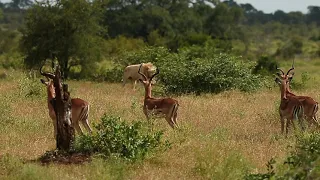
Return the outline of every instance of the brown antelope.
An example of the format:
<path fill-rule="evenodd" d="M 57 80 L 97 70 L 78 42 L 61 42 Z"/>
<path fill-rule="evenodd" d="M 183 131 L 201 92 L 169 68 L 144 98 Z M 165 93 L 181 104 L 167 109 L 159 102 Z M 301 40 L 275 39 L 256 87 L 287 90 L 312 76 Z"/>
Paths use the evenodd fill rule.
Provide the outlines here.
<path fill-rule="evenodd" d="M 146 76 L 146 75 L 142 74 L 140 71 L 142 65 L 140 65 L 138 72 L 143 78 L 143 80 L 139 79 L 140 82 L 142 82 L 145 88 L 145 96 L 144 100 L 143 111 L 145 115 L 148 120 L 150 119 L 151 115 L 155 115 L 155 116 L 160 118 L 164 117 L 169 124 L 172 128 L 178 127 L 177 122 L 177 112 L 179 105 L 178 101 L 174 99 L 170 98 L 153 98 L 151 94 L 152 92 L 152 80 L 158 73 L 159 75 L 159 70 L 157 67 L 156 72 L 156 73 L 151 76 L 149 80 Z"/>
<path fill-rule="evenodd" d="M 286 89 L 287 96 L 292 96 L 296 98 L 301 102 L 303 106 L 305 119 L 307 120 L 310 125 L 311 123 L 318 127 L 319 127 L 319 124 L 316 117 L 316 114 L 318 110 L 318 103 L 312 98 L 308 96 L 296 96 L 290 89 L 290 83 L 293 77 L 294 73 L 289 74 L 294 68 L 292 64 L 292 68 L 291 68 L 285 73 L 280 69 L 279 69 L 281 73 L 278 73 L 278 76 L 282 79 L 288 81 Z"/>
<path fill-rule="evenodd" d="M 286 125 L 286 135 L 287 137 L 289 125 L 292 124 L 292 125 L 295 130 L 294 120 L 298 119 L 300 126 L 304 129 L 302 125 L 303 117 L 303 106 L 301 102 L 296 98 L 292 96 L 288 96 L 287 91 L 287 85 L 289 82 L 289 80 L 276 77 L 275 82 L 279 84 L 281 92 L 281 103 L 280 101 L 279 111 L 281 123 L 281 132 L 283 135 L 284 129 L 285 118 L 287 120 Z"/>
<path fill-rule="evenodd" d="M 72 126 L 76 129 L 78 133 L 83 134 L 83 132 L 78 122 L 82 122 L 83 125 L 91 134 L 92 130 L 88 122 L 89 108 L 89 103 L 79 98 L 72 98 L 71 101 L 71 116 Z M 49 79 L 54 79 L 55 75 L 51 73 L 43 72 L 42 71 L 42 66 L 40 69 L 41 76 L 42 75 L 46 77 L 48 81 L 41 79 L 41 82 L 46 85 L 47 89 L 47 102 L 49 111 L 49 115 L 53 122 L 54 128 L 54 136 L 55 138 L 57 134 L 56 119 L 56 115 L 53 107 L 51 103 L 52 101 L 55 97 L 55 91 L 54 84 L 53 80 Z"/>

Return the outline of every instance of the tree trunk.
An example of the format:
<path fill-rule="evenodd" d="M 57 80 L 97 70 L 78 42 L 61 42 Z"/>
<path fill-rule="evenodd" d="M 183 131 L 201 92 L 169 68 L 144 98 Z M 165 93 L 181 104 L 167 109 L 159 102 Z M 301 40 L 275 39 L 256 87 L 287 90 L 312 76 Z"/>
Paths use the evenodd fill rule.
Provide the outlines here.
<path fill-rule="evenodd" d="M 55 74 L 54 83 L 55 90 L 56 96 L 55 100 L 52 102 L 56 115 L 57 130 L 56 145 L 57 149 L 62 150 L 69 151 L 72 143 L 74 140 L 74 129 L 71 125 L 71 100 L 70 95 L 68 91 L 68 87 L 65 83 L 62 88 L 61 78 L 61 74 L 59 66 L 57 66 Z"/>

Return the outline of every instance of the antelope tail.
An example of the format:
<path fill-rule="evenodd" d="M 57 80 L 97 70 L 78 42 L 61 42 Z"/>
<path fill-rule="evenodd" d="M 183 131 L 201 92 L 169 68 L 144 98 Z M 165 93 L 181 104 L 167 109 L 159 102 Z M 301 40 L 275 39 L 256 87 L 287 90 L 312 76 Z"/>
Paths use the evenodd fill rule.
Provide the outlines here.
<path fill-rule="evenodd" d="M 79 122 L 82 122 L 88 118 L 89 105 L 88 105 L 84 107 L 83 107 L 79 116 L 79 120 L 78 118 Z"/>
<path fill-rule="evenodd" d="M 177 111 L 179 106 L 179 105 L 177 102 L 176 105 L 175 103 L 173 108 L 172 109 L 171 116 L 172 118 Z"/>
<path fill-rule="evenodd" d="M 302 106 L 300 104 L 299 106 L 295 106 L 293 111 L 293 115 L 295 119 L 299 119 L 300 120 L 303 116 L 304 110 Z"/>
<path fill-rule="evenodd" d="M 315 115 L 318 110 L 318 104 L 317 102 L 313 109 L 313 113 L 312 113 L 314 117 Z"/>

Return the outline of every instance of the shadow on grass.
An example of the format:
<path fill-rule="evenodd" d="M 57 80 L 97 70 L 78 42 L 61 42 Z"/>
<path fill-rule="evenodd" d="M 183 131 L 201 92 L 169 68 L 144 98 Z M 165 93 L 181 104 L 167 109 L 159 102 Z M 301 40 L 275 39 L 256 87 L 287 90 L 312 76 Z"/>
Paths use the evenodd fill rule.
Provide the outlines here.
<path fill-rule="evenodd" d="M 47 151 L 47 152 L 37 159 L 28 161 L 31 162 L 36 163 L 40 162 L 43 165 L 47 165 L 51 163 L 60 164 L 66 164 L 64 165 L 71 164 L 82 164 L 86 162 L 91 162 L 92 159 L 91 158 L 90 154 L 81 153 L 77 152 L 68 152 L 56 150 L 50 150 L 52 151 Z"/>

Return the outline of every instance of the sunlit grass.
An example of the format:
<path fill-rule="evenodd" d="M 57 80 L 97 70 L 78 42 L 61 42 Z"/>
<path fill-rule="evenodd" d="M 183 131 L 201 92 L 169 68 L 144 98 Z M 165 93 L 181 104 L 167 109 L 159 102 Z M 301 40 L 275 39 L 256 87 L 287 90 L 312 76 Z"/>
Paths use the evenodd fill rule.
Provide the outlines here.
<path fill-rule="evenodd" d="M 291 129 L 289 138 L 284 138 L 280 133 L 280 127 L 278 109 L 280 98 L 279 88 L 275 85 L 269 89 L 263 89 L 253 93 L 244 93 L 236 91 L 225 92 L 220 94 L 186 95 L 175 97 L 181 105 L 178 111 L 178 121 L 182 130 L 172 130 L 164 119 L 155 119 L 154 128 L 165 130 L 165 136 L 172 144 L 171 148 L 164 152 L 152 155 L 142 162 L 130 163 L 117 159 L 112 158 L 105 161 L 97 157 L 91 162 L 80 165 L 58 165 L 54 164 L 43 166 L 33 161 L 42 155 L 46 151 L 54 149 L 55 145 L 52 122 L 48 114 L 45 87 L 40 83 L 39 78 L 26 80 L 26 75 L 18 71 L 8 71 L 8 78 L 0 80 L 0 148 L 0 179 L 58 179 L 62 178 L 69 179 L 240 179 L 247 172 L 265 172 L 265 163 L 273 157 L 281 159 L 285 157 L 289 150 L 288 146 L 294 144 L 294 137 Z M 90 102 L 90 121 L 92 125 L 100 122 L 100 117 L 105 113 L 119 116 L 129 121 L 145 119 L 142 109 L 144 91 L 140 85 L 136 91 L 132 91 L 129 85 L 124 88 L 119 84 L 115 84 L 80 81 L 68 81 L 72 97 L 78 97 Z M 320 65 L 317 61 L 307 62 L 298 60 L 295 65 L 298 79 L 302 72 L 309 72 L 311 77 L 305 89 L 300 89 L 295 93 L 304 94 L 319 99 L 318 87 L 320 74 L 317 70 Z M 39 92 L 27 97 L 25 95 L 33 88 L 38 88 L 37 81 L 42 88 Z M 292 63 L 288 61 L 280 65 L 285 69 L 289 69 Z M 27 88 L 23 88 L 23 84 L 28 84 Z M 24 83 L 20 80 L 28 81 L 30 83 Z"/>

